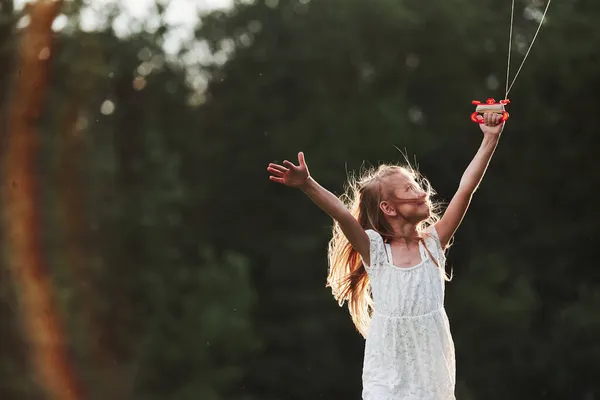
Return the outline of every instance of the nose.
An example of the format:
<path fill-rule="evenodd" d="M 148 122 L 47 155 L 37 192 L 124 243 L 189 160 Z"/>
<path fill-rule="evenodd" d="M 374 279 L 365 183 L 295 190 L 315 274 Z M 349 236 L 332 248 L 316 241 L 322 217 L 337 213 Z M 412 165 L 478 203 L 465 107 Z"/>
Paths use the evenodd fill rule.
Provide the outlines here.
<path fill-rule="evenodd" d="M 419 188 L 418 188 L 413 189 L 413 190 L 415 194 L 418 198 L 423 198 L 427 196 L 427 194 L 423 189 Z"/>

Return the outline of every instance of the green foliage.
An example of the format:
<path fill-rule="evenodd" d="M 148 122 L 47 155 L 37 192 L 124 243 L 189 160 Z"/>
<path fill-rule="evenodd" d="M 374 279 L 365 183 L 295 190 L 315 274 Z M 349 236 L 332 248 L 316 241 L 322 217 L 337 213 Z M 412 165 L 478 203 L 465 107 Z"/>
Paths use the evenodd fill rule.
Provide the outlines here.
<path fill-rule="evenodd" d="M 141 358 L 138 382 L 140 397 L 146 399 L 220 399 L 223 394 L 230 392 L 232 382 L 238 381 L 244 374 L 243 361 L 248 350 L 256 348 L 257 343 L 250 324 L 250 315 L 255 296 L 249 282 L 247 262 L 242 257 L 230 254 L 218 261 L 212 251 L 202 256 L 205 260 L 203 265 L 186 268 L 170 269 L 162 276 L 148 274 L 145 291 L 154 294 L 149 308 L 153 310 L 141 339 Z"/>
<path fill-rule="evenodd" d="M 363 344 L 344 308 L 339 308 L 325 287 L 327 242 L 332 222 L 298 192 L 269 183 L 265 169 L 269 161 L 291 159 L 302 149 L 314 178 L 331 190 L 340 194 L 348 172 L 363 165 L 403 160 L 398 148 L 414 158 L 444 200 L 450 199 L 481 138 L 477 127 L 468 120 L 472 100 L 503 96 L 510 6 L 496 1 L 345 0 L 236 2 L 234 9 L 202 15 L 195 41 L 207 45 L 212 56 L 190 65 L 181 60 L 198 59 L 193 46 L 171 61 L 162 48 L 166 26 L 118 39 L 111 31 L 83 32 L 76 27 L 79 5 L 68 11 L 69 29 L 58 35 L 46 112 L 40 124 L 45 140 L 40 162 L 45 199 L 46 247 L 68 326 L 76 364 L 92 398 L 238 400 L 359 399 Z M 549 18 L 510 96 L 510 118 L 494 160 L 448 255 L 455 279 L 447 286 L 447 306 L 457 350 L 458 370 L 457 396 L 461 399 L 591 399 L 599 395 L 600 323 L 595 312 L 600 304 L 600 274 L 595 262 L 598 210 L 593 201 L 600 176 L 594 164 L 598 144 L 597 100 L 590 88 L 599 87 L 597 49 L 600 39 L 598 2 L 580 0 L 552 3 Z M 1 279 L 0 316 L 12 320 L 9 330 L 1 323 L 0 332 L 10 345 L 0 358 L 0 371 L 26 375 L 26 344 L 20 345 L 14 290 Z M 537 24 L 522 15 L 531 2 L 517 1 L 516 33 L 527 45 Z M 73 187 L 83 211 L 79 220 L 61 206 L 65 196 L 59 187 Z M 0 386 L 0 397 L 12 399 L 33 387 L 25 378 L 19 384 Z M 65 185 L 64 159 L 74 160 L 79 177 Z M 83 261 L 78 271 L 68 256 L 75 248 Z M 207 90 L 195 90 L 188 82 L 208 79 Z M 523 57 L 515 44 L 513 73 Z M 100 360 L 91 349 L 98 342 L 106 358 Z M 14 32 L 4 29 L 0 41 L 7 44 Z M 63 134 L 74 127 L 79 136 Z M 75 241 L 70 228 L 78 228 Z"/>

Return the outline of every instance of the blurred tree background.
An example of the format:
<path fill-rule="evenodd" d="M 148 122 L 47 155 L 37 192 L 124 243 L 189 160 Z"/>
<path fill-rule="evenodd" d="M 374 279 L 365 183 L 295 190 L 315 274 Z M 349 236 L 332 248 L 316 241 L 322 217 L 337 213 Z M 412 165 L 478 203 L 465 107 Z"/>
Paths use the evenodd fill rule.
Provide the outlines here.
<path fill-rule="evenodd" d="M 53 303 L 42 304 L 44 313 L 55 313 L 69 366 L 61 377 L 82 389 L 76 399 L 209 400 L 360 399 L 363 343 L 345 309 L 339 308 L 325 287 L 327 243 L 332 222 L 300 193 L 268 182 L 265 165 L 305 151 L 312 174 L 322 184 L 339 195 L 349 172 L 367 164 L 403 160 L 402 149 L 432 182 L 442 200 L 449 201 L 482 136 L 470 119 L 471 99 L 503 98 L 511 2 L 452 0 L 240 0 L 228 7 L 200 12 L 193 34 L 172 45 L 178 26 L 168 2 L 153 3 L 147 19 L 126 23 L 127 32 L 116 30 L 125 12 L 121 3 L 73 0 L 61 3 L 51 31 L 52 45 L 37 57 L 47 76 L 40 112 L 30 117 L 39 146 L 31 149 L 39 223 L 31 226 L 40 241 L 38 260 Z M 596 261 L 599 211 L 595 201 L 600 172 L 595 164 L 599 143 L 600 121 L 593 116 L 600 104 L 594 90 L 600 87 L 600 3 L 592 0 L 553 0 L 547 20 L 510 96 L 512 112 L 493 162 L 448 255 L 455 279 L 447 287 L 447 308 L 457 348 L 458 400 L 600 399 L 600 269 Z M 20 216 L 5 212 L 0 283 L 0 399 L 55 399 L 48 378 L 42 379 L 31 341 L 37 333 L 27 323 L 30 300 L 19 276 L 31 266 L 17 265 L 8 224 Z M 30 15 L 42 0 L 25 7 L 9 0 L 0 0 L 0 121 L 5 193 L 13 188 L 8 140 L 23 134 L 15 128 L 19 83 L 28 81 L 18 57 L 34 19 Z M 545 1 L 516 0 L 512 70 L 514 74 L 535 31 Z M 98 22 L 93 30 L 84 26 L 92 13 Z"/>

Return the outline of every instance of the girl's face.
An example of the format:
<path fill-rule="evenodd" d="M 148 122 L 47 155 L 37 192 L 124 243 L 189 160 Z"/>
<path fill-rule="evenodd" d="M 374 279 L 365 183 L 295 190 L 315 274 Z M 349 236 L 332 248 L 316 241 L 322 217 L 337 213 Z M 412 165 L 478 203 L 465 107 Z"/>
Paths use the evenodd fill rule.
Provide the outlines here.
<path fill-rule="evenodd" d="M 430 215 L 431 210 L 430 208 L 431 204 L 427 193 L 420 186 L 411 175 L 401 171 L 398 172 L 386 178 L 385 182 L 384 199 L 380 205 L 383 212 L 389 217 L 397 218 L 400 217 L 411 223 L 417 223 L 427 219 Z"/>

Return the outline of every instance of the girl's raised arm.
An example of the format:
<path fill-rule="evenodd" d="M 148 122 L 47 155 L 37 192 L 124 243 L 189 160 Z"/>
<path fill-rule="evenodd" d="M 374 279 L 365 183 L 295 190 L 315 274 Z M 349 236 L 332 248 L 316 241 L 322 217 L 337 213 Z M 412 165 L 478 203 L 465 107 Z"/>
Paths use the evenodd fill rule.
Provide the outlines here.
<path fill-rule="evenodd" d="M 359 253 L 368 266 L 370 263 L 370 241 L 368 236 L 358 222 L 347 209 L 340 199 L 317 183 L 310 175 L 304 158 L 304 154 L 301 151 L 298 155 L 299 166 L 297 166 L 286 159 L 282 165 L 270 163 L 266 170 L 272 175 L 268 178 L 273 181 L 284 185 L 301 189 L 314 203 L 335 220 L 337 221 L 342 231 L 355 250 Z"/>
<path fill-rule="evenodd" d="M 445 248 L 461 223 L 471 202 L 472 196 L 481 182 L 496 148 L 505 123 L 500 123 L 501 115 L 493 113 L 486 113 L 484 116 L 484 123 L 480 125 L 484 135 L 482 143 L 474 158 L 465 171 L 460 182 L 459 187 L 457 191 L 440 221 L 436 224 L 436 228 L 442 247 Z"/>

